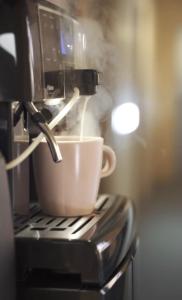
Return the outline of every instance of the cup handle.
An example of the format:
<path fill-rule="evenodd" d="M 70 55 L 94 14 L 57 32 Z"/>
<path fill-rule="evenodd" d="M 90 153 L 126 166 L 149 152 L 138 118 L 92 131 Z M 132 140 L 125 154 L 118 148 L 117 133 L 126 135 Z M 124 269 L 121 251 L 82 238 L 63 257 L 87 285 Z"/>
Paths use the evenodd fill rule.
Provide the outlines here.
<path fill-rule="evenodd" d="M 101 178 L 107 177 L 107 176 L 111 175 L 114 171 L 116 167 L 116 155 L 114 151 L 113 151 L 111 147 L 104 145 L 103 146 L 103 155 L 105 159 L 105 164 L 101 171 Z"/>

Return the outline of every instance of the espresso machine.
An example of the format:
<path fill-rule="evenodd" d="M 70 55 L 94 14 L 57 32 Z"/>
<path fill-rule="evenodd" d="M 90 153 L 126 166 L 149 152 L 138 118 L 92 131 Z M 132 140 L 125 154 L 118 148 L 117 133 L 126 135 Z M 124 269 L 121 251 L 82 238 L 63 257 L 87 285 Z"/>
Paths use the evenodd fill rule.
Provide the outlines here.
<path fill-rule="evenodd" d="M 98 71 L 87 68 L 81 64 L 83 52 L 83 32 L 79 31 L 79 24 L 75 12 L 75 5 L 74 1 L 34 0 L 1 1 L 0 6 L 0 150 L 2 154 L 0 166 L 1 179 L 0 186 L 6 182 L 6 196 L 0 196 L 0 202 L 1 212 L 7 215 L 6 222 L 9 229 L 5 249 L 10 254 L 6 258 L 11 265 L 9 269 L 10 286 L 5 288 L 13 290 L 16 284 L 16 297 L 14 291 L 6 300 L 24 300 L 93 299 L 134 300 L 134 275 L 133 268 L 137 242 L 136 231 L 136 219 L 134 206 L 126 197 L 118 195 L 99 194 L 96 203 L 94 212 L 88 216 L 81 216 L 70 218 L 58 217 L 54 218 L 43 214 L 36 199 L 36 190 L 34 186 L 31 155 L 18 164 L 16 159 L 11 162 L 19 153 L 16 129 L 19 123 L 27 141 L 27 147 L 32 143 L 32 139 L 41 134 L 45 136 L 55 163 L 60 163 L 62 157 L 50 126 L 53 116 L 51 107 L 62 101 L 69 102 L 74 96 L 76 87 L 80 96 L 91 95 L 95 94 L 99 83 Z M 0 257 L 1 266 L 5 271 L 5 265 Z M 0 241 L 5 242 L 4 236 L 1 232 Z M 0 287 L 4 285 L 2 277 Z"/>

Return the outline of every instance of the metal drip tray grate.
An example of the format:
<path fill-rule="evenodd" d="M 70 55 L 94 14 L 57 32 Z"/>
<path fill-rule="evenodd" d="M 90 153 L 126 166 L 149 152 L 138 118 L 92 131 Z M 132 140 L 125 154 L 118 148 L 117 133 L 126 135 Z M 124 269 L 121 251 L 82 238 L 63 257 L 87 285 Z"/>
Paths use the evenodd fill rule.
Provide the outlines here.
<path fill-rule="evenodd" d="M 27 238 L 42 239 L 40 238 L 49 239 L 67 239 L 72 240 L 81 238 L 84 234 L 90 230 L 95 230 L 97 226 L 95 226 L 104 215 L 107 211 L 112 205 L 115 197 L 108 195 L 100 195 L 96 203 L 94 212 L 87 216 L 63 218 L 65 217 L 50 217 L 43 214 L 40 210 L 36 212 L 34 211 L 33 215 L 27 220 L 23 219 L 19 221 L 21 225 L 16 235 L 17 238 Z"/>

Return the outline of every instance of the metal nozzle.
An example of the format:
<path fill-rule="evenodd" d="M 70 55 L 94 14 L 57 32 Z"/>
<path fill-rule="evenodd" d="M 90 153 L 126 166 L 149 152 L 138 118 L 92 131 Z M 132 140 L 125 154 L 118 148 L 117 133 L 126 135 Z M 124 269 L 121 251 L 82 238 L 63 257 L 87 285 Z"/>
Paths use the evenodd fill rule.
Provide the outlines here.
<path fill-rule="evenodd" d="M 48 125 L 43 115 L 42 114 L 35 106 L 32 102 L 24 102 L 24 105 L 26 109 L 30 114 L 33 121 L 40 129 L 43 134 L 44 134 L 48 144 L 49 148 L 51 152 L 52 157 L 54 161 L 55 162 L 59 162 L 62 160 L 62 156 L 58 145 L 53 134 Z"/>

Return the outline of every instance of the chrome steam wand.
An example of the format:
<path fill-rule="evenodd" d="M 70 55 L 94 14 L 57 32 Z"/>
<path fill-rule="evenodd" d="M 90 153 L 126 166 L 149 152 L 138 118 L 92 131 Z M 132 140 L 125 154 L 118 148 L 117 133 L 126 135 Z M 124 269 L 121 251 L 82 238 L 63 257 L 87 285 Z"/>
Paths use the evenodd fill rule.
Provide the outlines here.
<path fill-rule="evenodd" d="M 36 107 L 32 102 L 26 101 L 28 102 L 23 102 L 23 104 L 27 111 L 30 115 L 32 120 L 39 128 L 43 134 L 44 134 L 48 144 L 53 160 L 57 163 L 61 161 L 62 161 L 62 156 L 59 147 L 53 134 L 48 125 L 44 116 L 43 115 Z"/>

